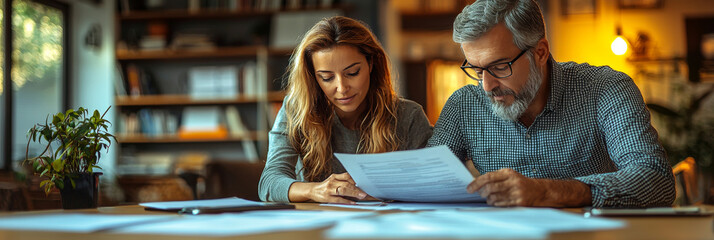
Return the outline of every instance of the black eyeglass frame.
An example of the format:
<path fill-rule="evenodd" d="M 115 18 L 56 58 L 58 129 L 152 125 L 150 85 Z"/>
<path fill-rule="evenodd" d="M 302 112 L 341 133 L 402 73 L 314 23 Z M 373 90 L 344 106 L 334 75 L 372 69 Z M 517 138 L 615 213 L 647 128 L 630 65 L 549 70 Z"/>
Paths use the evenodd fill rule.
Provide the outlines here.
<path fill-rule="evenodd" d="M 474 80 L 481 82 L 483 79 L 483 77 L 479 78 L 475 77 L 468 73 L 467 69 L 469 68 L 474 69 L 481 70 L 481 76 L 483 76 L 483 71 L 485 70 L 486 71 L 494 77 L 497 78 L 503 78 L 510 77 L 513 73 L 512 68 L 512 64 L 516 61 L 530 49 L 531 48 L 527 48 L 517 55 L 515 58 L 508 62 L 496 63 L 485 67 L 481 67 L 475 66 L 470 65 L 466 59 L 464 61 L 460 67 L 465 74 Z M 502 64 L 508 64 L 508 66 L 509 74 L 505 76 L 498 76 L 491 71 L 490 68 Z"/>

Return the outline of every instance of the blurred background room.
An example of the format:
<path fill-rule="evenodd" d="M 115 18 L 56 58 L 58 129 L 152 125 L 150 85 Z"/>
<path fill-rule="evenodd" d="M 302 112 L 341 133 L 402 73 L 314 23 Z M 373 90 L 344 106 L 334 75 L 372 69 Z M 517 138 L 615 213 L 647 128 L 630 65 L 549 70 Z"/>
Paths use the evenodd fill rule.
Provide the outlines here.
<path fill-rule="evenodd" d="M 396 91 L 402 96 L 420 103 L 433 125 L 451 92 L 468 84 L 479 84 L 466 76 L 459 68 L 464 58 L 459 46 L 451 38 L 453 20 L 463 7 L 474 0 L 0 0 L 1 14 L 0 63 L 0 210 L 26 210 L 61 208 L 59 193 L 55 190 L 46 196 L 29 167 L 21 164 L 26 155 L 40 155 L 45 145 L 28 142 L 27 130 L 56 113 L 81 107 L 102 112 L 111 106 L 106 117 L 112 124 L 110 131 L 117 139 L 99 161 L 103 174 L 100 178 L 100 205 L 109 206 L 151 201 L 204 199 L 234 196 L 258 201 L 257 182 L 266 159 L 268 134 L 284 96 L 282 81 L 292 50 L 301 36 L 320 18 L 342 15 L 361 20 L 371 27 L 388 52 L 394 69 Z M 552 55 L 558 61 L 586 62 L 592 65 L 607 65 L 632 77 L 647 103 L 678 182 L 678 205 L 714 203 L 714 95 L 714 0 L 539 0 L 543 11 Z"/>

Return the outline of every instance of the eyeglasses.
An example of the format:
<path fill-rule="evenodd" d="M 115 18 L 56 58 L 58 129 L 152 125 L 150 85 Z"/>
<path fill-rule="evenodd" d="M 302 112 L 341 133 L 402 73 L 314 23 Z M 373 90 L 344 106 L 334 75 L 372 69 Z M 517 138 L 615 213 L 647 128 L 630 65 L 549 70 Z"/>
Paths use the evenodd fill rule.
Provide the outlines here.
<path fill-rule="evenodd" d="M 485 67 L 479 67 L 470 65 L 466 59 L 460 67 L 469 77 L 480 82 L 483 80 L 483 74 L 485 70 L 494 77 L 497 78 L 504 78 L 508 77 L 512 75 L 512 64 L 517 60 L 525 53 L 531 48 L 529 48 L 524 50 L 512 60 L 510 62 L 498 63 Z"/>

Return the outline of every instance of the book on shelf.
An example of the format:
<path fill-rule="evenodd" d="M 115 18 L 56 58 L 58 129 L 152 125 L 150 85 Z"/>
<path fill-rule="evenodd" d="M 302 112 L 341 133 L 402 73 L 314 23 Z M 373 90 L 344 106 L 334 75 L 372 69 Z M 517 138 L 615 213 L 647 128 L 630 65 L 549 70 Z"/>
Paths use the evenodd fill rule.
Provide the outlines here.
<path fill-rule="evenodd" d="M 238 69 L 234 66 L 205 66 L 201 67 L 194 67 L 189 69 L 188 78 L 188 86 L 189 96 L 193 99 L 210 99 L 233 98 L 238 97 Z"/>
<path fill-rule="evenodd" d="M 227 139 L 228 135 L 227 129 L 223 126 L 219 126 L 213 129 L 200 129 L 202 130 L 194 129 L 190 129 L 183 127 L 179 127 L 178 136 L 181 139 Z"/>
<path fill-rule="evenodd" d="M 228 131 L 224 125 L 221 122 L 222 115 L 221 110 L 218 106 L 203 106 L 201 107 L 188 107 L 184 108 L 182 116 L 182 123 L 178 131 L 179 138 L 186 139 L 228 138 Z"/>
<path fill-rule="evenodd" d="M 237 107 L 233 105 L 226 107 L 225 113 L 228 129 L 230 136 L 236 138 L 243 138 L 241 142 L 244 155 L 245 158 L 249 160 L 255 160 L 259 158 L 257 148 L 255 144 L 253 139 L 249 137 L 249 133 L 248 129 L 243 122 L 239 111 Z"/>
<path fill-rule="evenodd" d="M 127 88 L 125 85 L 126 81 L 122 70 L 121 69 L 121 65 L 117 63 L 115 65 L 115 73 L 114 83 L 115 95 L 118 96 L 124 96 L 128 95 Z"/>
<path fill-rule="evenodd" d="M 302 8 L 302 0 L 287 0 L 286 5 L 286 9 L 294 10 Z"/>
<path fill-rule="evenodd" d="M 246 96 L 257 96 L 261 90 L 258 85 L 259 78 L 258 77 L 258 68 L 256 62 L 250 61 L 241 66 L 241 70 L 242 78 L 241 76 L 242 88 L 242 93 Z"/>
<path fill-rule="evenodd" d="M 127 80 L 129 88 L 129 94 L 132 96 L 137 96 L 141 95 L 140 78 L 139 68 L 134 64 L 129 64 L 126 69 L 127 73 Z"/>
<path fill-rule="evenodd" d="M 243 121 L 239 111 L 236 106 L 231 105 L 231 106 L 226 107 L 225 113 L 226 119 L 226 124 L 231 137 L 239 138 L 248 136 L 249 132 Z"/>
<path fill-rule="evenodd" d="M 172 40 L 171 49 L 178 51 L 211 51 L 216 49 L 216 44 L 211 38 L 211 37 L 205 34 L 198 34 L 180 33 L 176 34 Z"/>
<path fill-rule="evenodd" d="M 147 95 L 160 94 L 159 89 L 152 75 L 147 71 L 141 68 L 134 64 L 128 64 L 126 68 L 126 79 L 129 91 L 128 90 L 129 95 L 134 96 Z"/>
<path fill-rule="evenodd" d="M 120 116 L 121 121 L 119 122 L 118 131 L 122 136 L 128 137 L 141 135 L 147 137 L 172 136 L 177 133 L 178 125 L 178 116 L 172 112 L 167 110 L 151 109 L 146 108 L 136 111 L 138 112 L 122 113 Z"/>
<path fill-rule="evenodd" d="M 175 157 L 173 154 L 164 152 L 140 152 L 135 154 L 123 155 L 116 167 L 118 175 L 168 175 L 172 173 Z"/>
<path fill-rule="evenodd" d="M 323 8 L 328 8 L 332 7 L 333 1 L 334 0 L 321 0 L 320 3 L 320 7 Z"/>

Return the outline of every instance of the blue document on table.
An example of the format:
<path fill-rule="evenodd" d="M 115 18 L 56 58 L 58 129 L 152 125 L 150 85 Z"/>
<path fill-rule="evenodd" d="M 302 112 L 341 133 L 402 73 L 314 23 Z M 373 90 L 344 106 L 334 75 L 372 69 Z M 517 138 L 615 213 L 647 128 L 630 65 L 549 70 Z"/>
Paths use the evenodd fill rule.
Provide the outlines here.
<path fill-rule="evenodd" d="M 466 189 L 467 185 L 474 180 L 473 176 L 447 146 L 437 146 L 422 149 L 373 154 L 348 154 L 334 153 L 359 187 L 369 195 L 384 200 L 393 200 L 409 202 L 486 202 L 478 193 L 469 194 Z"/>

